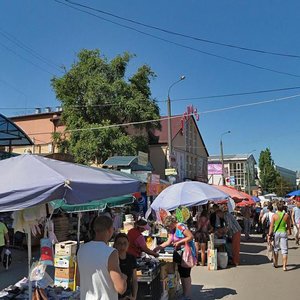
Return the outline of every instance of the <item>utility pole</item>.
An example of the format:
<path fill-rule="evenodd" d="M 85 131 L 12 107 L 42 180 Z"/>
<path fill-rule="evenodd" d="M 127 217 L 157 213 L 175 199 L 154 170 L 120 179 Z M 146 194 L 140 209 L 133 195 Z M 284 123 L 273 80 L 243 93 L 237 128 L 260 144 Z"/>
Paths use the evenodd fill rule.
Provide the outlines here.
<path fill-rule="evenodd" d="M 171 106 L 170 91 L 173 86 L 178 83 L 185 79 L 185 76 L 181 76 L 180 79 L 171 84 L 168 90 L 167 106 L 168 118 L 168 151 L 169 149 L 168 158 L 168 167 L 171 168 L 171 164 L 172 146 L 172 136 L 171 119 L 172 116 L 171 111 Z"/>
<path fill-rule="evenodd" d="M 224 168 L 224 162 L 223 147 L 222 137 L 227 134 L 230 134 L 231 132 L 232 131 L 227 131 L 223 133 L 222 132 L 220 139 L 220 147 L 221 155 L 222 171 L 222 185 L 225 185 Z"/>

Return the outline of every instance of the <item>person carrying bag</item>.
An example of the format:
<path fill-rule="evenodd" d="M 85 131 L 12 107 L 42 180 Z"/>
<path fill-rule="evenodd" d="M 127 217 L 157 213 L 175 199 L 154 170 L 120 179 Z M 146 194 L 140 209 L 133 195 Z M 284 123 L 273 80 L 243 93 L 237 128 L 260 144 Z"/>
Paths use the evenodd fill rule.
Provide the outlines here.
<path fill-rule="evenodd" d="M 274 246 L 273 265 L 276 269 L 278 266 L 278 253 L 280 249 L 283 257 L 283 271 L 287 271 L 288 248 L 288 234 L 291 234 L 290 219 L 289 215 L 284 211 L 284 204 L 282 201 L 277 204 L 277 209 L 278 209 L 277 213 L 273 215 L 270 226 L 269 230 L 268 239 L 268 243 L 271 243 L 273 240 Z"/>

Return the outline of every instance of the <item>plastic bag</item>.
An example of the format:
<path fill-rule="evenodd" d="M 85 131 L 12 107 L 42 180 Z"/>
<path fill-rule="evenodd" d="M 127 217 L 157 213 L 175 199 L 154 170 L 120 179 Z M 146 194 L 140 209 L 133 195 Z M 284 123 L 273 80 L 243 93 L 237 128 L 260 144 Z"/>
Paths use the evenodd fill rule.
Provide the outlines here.
<path fill-rule="evenodd" d="M 196 265 L 196 259 L 193 254 L 192 251 L 191 246 L 187 243 L 186 242 L 182 256 L 181 266 L 187 268 L 191 268 Z"/>
<path fill-rule="evenodd" d="M 12 261 L 11 251 L 8 249 L 7 248 L 4 252 L 3 261 L 3 265 L 6 270 L 8 270 L 8 268 L 10 265 Z"/>

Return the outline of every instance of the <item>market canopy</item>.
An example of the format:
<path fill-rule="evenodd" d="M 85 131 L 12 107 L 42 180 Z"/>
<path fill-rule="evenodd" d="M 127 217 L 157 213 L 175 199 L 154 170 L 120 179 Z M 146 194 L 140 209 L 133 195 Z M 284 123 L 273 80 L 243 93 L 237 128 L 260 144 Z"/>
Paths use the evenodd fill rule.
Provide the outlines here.
<path fill-rule="evenodd" d="M 87 203 L 71 205 L 66 203 L 64 200 L 61 200 L 51 201 L 51 204 L 54 209 L 59 209 L 63 211 L 71 213 L 72 212 L 77 212 L 96 211 L 103 210 L 107 207 L 114 207 L 121 206 L 133 203 L 134 199 L 135 199 L 133 195 L 125 195 L 125 196 L 106 198 L 108 199 L 98 200 L 92 201 Z"/>
<path fill-rule="evenodd" d="M 0 161 L 0 211 L 9 211 L 18 210 L 54 200 L 64 199 L 67 204 L 80 204 L 96 200 L 100 200 L 133 193 L 139 191 L 140 187 L 140 181 L 123 176 L 121 172 L 117 174 L 108 170 L 97 168 L 92 168 L 87 166 L 60 161 L 55 160 L 35 155 L 24 154 L 19 156 Z"/>
<path fill-rule="evenodd" d="M 288 197 L 296 196 L 300 196 L 300 190 L 296 190 L 287 194 Z"/>
<path fill-rule="evenodd" d="M 245 200 L 251 201 L 252 200 L 251 196 L 246 193 L 245 193 L 236 189 L 235 188 L 224 185 L 214 185 L 212 186 L 216 188 L 221 191 L 222 191 L 227 194 L 233 199 L 236 201 L 240 201 Z"/>
<path fill-rule="evenodd" d="M 186 182 L 178 183 L 170 186 L 163 190 L 156 198 L 151 205 L 151 208 L 157 212 L 160 208 L 168 210 L 174 210 L 180 206 L 186 206 L 186 207 L 206 204 L 209 201 L 229 199 L 229 195 L 219 190 L 212 186 L 205 183 L 194 181 L 188 181 Z"/>
<path fill-rule="evenodd" d="M 23 130 L 10 120 L 1 114 L 0 115 L 0 146 L 28 146 L 33 145 L 33 143 Z"/>

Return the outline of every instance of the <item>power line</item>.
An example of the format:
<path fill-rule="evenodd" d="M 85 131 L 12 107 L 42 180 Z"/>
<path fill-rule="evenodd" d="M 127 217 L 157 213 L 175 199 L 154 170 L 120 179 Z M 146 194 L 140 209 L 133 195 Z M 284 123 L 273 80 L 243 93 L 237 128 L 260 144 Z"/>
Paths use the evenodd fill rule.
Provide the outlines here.
<path fill-rule="evenodd" d="M 262 66 L 250 63 L 235 59 L 230 58 L 205 51 L 189 46 L 169 40 L 143 31 L 137 29 L 130 26 L 119 23 L 102 17 L 93 13 L 84 10 L 74 6 L 70 5 L 69 4 L 58 0 L 53 0 L 56 2 L 73 9 L 95 17 L 97 18 L 116 25 L 125 28 L 153 38 L 176 46 L 194 51 L 200 53 L 213 57 L 232 62 L 244 65 L 258 69 L 268 71 L 270 72 L 299 78 L 300 76 L 300 75 L 269 68 Z"/>
<path fill-rule="evenodd" d="M 195 100 L 209 99 L 220 98 L 231 97 L 247 95 L 252 95 L 257 94 L 274 92 L 291 90 L 300 89 L 300 86 L 296 86 L 294 87 L 278 88 L 274 89 L 262 90 L 253 91 L 237 93 L 223 94 L 215 95 L 201 96 L 197 97 L 183 98 L 171 99 L 172 102 L 186 101 Z M 79 108 L 84 107 L 100 107 L 115 106 L 119 106 L 123 104 L 124 103 L 117 103 L 109 102 L 109 103 L 90 105 L 70 105 L 69 107 Z M 0 107 L 1 110 L 33 110 L 37 108 L 37 107 L 43 109 L 47 108 L 50 106 L 40 107 L 37 106 L 33 107 Z M 158 103 L 162 103 L 167 101 L 165 100 L 157 100 L 154 102 Z M 14 88 L 17 91 L 22 94 L 26 96 L 27 95 L 22 92 Z M 8 83 L 1 79 L 0 80 L 0 81 L 4 81 L 7 85 Z"/>
<path fill-rule="evenodd" d="M 4 44 L 0 42 L 0 46 L 1 46 L 8 51 L 12 53 L 18 57 L 34 66 L 47 73 L 51 75 L 56 76 L 54 73 L 50 72 L 37 64 L 28 59 L 23 56 L 19 54 L 14 50 Z"/>
<path fill-rule="evenodd" d="M 173 119 L 180 118 L 181 120 L 182 116 L 181 115 L 177 116 L 159 118 L 157 119 L 148 120 L 133 122 L 124 123 L 107 125 L 88 128 L 81 128 L 65 130 L 64 133 L 71 132 L 87 131 L 92 130 L 98 130 L 110 128 L 120 127 L 124 127 L 138 125 L 142 124 L 159 122 L 163 120 Z M 234 106 L 227 107 L 211 110 L 200 112 L 199 113 L 200 115 L 205 114 L 230 110 L 238 108 L 254 106 L 262 104 L 265 104 L 275 102 L 284 101 L 299 97 L 300 97 L 300 93 L 295 95 L 279 98 L 278 98 L 252 103 L 243 104 Z M 28 135 L 46 134 L 49 134 L 53 132 L 41 132 L 39 133 L 32 133 Z M 193 114 L 192 112 L 191 114 L 187 114 L 186 116 L 192 116 Z"/>
<path fill-rule="evenodd" d="M 54 63 L 50 60 L 41 55 L 36 51 L 22 42 L 12 35 L 2 29 L 0 29 L 0 34 L 5 38 L 13 43 L 22 49 L 26 51 L 36 58 L 38 59 L 49 66 L 61 72 L 62 72 L 62 70 L 60 66 Z"/>
<path fill-rule="evenodd" d="M 253 52 L 278 56 L 293 58 L 300 58 L 300 56 L 298 55 L 290 54 L 275 52 L 264 50 L 252 48 L 244 47 L 232 44 L 224 43 L 206 39 L 193 36 L 181 33 L 176 32 L 159 27 L 140 22 L 132 19 L 127 18 L 111 13 L 95 8 L 75 2 L 69 0 L 65 0 L 65 2 L 67 2 L 73 5 L 81 7 L 107 15 L 112 17 L 132 23 L 138 25 L 155 30 L 173 35 L 182 37 L 202 42 L 221 46 L 238 49 L 240 50 Z"/>

